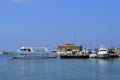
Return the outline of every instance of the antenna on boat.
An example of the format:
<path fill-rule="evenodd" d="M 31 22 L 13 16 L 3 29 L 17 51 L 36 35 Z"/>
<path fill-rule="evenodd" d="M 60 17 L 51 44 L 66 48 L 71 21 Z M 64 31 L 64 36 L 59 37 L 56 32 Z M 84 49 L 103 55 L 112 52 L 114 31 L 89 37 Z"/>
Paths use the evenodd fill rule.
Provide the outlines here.
<path fill-rule="evenodd" d="M 63 40 L 63 44 L 64 46 L 64 42 Z"/>
<path fill-rule="evenodd" d="M 90 48 L 92 51 L 92 43 L 90 41 Z"/>
<path fill-rule="evenodd" d="M 85 55 L 86 53 L 86 44 L 84 44 L 84 45 Z"/>
<path fill-rule="evenodd" d="M 76 33 L 74 33 L 74 45 L 76 42 Z"/>

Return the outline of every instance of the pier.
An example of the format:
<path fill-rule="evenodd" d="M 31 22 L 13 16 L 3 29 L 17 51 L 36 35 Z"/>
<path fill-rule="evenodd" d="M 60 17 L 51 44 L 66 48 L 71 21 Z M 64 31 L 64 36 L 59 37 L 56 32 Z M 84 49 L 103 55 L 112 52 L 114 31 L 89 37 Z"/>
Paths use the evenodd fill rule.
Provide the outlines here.
<path fill-rule="evenodd" d="M 60 55 L 60 58 L 74 58 L 72 59 L 77 58 L 89 58 L 89 55 Z"/>
<path fill-rule="evenodd" d="M 62 55 L 64 54 L 60 55 L 60 58 L 64 58 L 68 59 L 69 58 L 73 59 L 78 58 L 87 59 L 85 58 L 90 58 L 88 54 L 84 55 Z M 119 58 L 119 55 L 115 54 L 110 54 L 108 58 Z M 93 58 L 97 58 L 99 57 L 95 57 Z"/>

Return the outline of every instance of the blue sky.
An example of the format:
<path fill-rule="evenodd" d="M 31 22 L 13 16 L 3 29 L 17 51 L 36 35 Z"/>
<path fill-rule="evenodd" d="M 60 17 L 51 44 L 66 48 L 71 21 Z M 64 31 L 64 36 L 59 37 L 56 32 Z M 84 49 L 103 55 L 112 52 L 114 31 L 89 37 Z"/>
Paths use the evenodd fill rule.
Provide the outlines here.
<path fill-rule="evenodd" d="M 68 43 L 75 42 L 76 46 L 77 45 L 83 44 L 82 45 L 86 44 L 87 48 L 89 48 L 90 42 L 94 48 L 98 47 L 102 44 L 109 45 L 107 46 L 113 45 L 117 47 L 120 46 L 120 0 L 0 0 L 0 49 L 2 50 L 6 49 L 13 50 L 17 49 L 22 46 L 39 46 L 44 45 L 48 46 L 52 48 L 56 48 L 57 45 L 61 45 L 64 43 Z"/>

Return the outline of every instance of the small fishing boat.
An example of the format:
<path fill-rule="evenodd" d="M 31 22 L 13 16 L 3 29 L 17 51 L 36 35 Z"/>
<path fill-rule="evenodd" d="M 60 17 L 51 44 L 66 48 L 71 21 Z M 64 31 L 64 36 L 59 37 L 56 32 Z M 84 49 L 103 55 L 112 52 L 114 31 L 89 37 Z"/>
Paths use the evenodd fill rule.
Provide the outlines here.
<path fill-rule="evenodd" d="M 93 53 L 88 56 L 91 58 L 97 58 L 97 54 Z"/>
<path fill-rule="evenodd" d="M 0 55 L 4 54 L 3 53 L 3 51 L 0 51 Z"/>

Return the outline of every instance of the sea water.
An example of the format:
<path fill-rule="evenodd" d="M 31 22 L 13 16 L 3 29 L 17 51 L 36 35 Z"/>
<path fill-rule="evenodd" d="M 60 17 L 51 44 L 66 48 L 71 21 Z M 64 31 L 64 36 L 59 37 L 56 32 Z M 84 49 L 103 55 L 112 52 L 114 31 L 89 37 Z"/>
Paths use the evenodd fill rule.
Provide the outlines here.
<path fill-rule="evenodd" d="M 120 80 L 120 58 L 108 59 L 73 59 L 62 59 L 58 58 L 36 59 L 13 59 L 11 56 L 7 55 L 0 55 L 0 80 Z"/>

